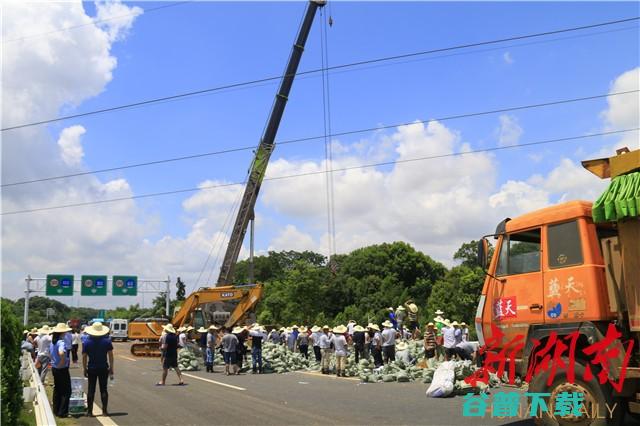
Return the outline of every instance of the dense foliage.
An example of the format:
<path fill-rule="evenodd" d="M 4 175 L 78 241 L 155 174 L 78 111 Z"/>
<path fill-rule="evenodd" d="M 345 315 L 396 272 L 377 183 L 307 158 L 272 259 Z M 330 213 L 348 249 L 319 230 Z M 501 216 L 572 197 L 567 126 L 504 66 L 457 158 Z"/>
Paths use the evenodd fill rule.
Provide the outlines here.
<path fill-rule="evenodd" d="M 12 306 L 3 299 L 0 303 L 1 307 L 1 338 L 0 357 L 1 379 L 1 416 L 3 425 L 17 425 L 22 405 L 22 386 L 20 376 L 20 361 L 21 327 L 15 315 L 12 311 Z"/>
<path fill-rule="evenodd" d="M 420 320 L 422 324 L 433 318 L 436 309 L 442 309 L 447 317 L 472 324 L 484 277 L 482 270 L 474 266 L 476 242 L 465 243 L 453 257 L 462 264 L 449 269 L 405 243 L 397 242 L 365 247 L 346 255 L 337 255 L 332 259 L 337 266 L 335 270 L 327 266 L 327 259 L 320 254 L 309 252 L 269 252 L 267 256 L 257 256 L 254 261 L 255 280 L 265 284 L 265 295 L 258 308 L 258 321 L 265 324 L 289 324 L 302 322 L 307 324 L 344 323 L 351 319 L 363 324 L 372 321 L 381 322 L 386 316 L 388 307 L 395 307 L 412 298 L 421 310 Z M 248 261 L 238 262 L 237 272 L 238 282 L 247 282 Z"/>

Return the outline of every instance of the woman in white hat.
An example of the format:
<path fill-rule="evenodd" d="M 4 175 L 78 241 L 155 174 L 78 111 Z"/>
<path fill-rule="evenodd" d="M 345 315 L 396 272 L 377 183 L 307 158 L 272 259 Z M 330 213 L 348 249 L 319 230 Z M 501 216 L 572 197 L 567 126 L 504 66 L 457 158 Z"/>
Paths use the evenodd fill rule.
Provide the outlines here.
<path fill-rule="evenodd" d="M 91 326 L 86 328 L 85 332 L 89 337 L 82 346 L 82 359 L 84 376 L 88 378 L 87 407 L 87 415 L 92 416 L 93 404 L 97 380 L 99 383 L 103 414 L 108 417 L 108 392 L 107 388 L 109 376 L 113 377 L 114 371 L 114 365 L 113 348 L 111 340 L 109 337 L 109 328 L 105 326 L 100 322 L 95 322 Z"/>
<path fill-rule="evenodd" d="M 369 324 L 368 328 L 370 329 L 371 343 L 371 352 L 374 360 L 374 364 L 376 368 L 383 365 L 382 350 L 382 337 L 379 326 L 376 324 Z"/>
<path fill-rule="evenodd" d="M 52 330 L 51 359 L 51 367 L 54 380 L 53 401 L 52 408 L 55 415 L 59 417 L 67 417 L 69 413 L 69 405 L 71 393 L 71 381 L 69 371 L 69 358 L 64 337 L 71 329 L 65 323 L 58 323 Z"/>
<path fill-rule="evenodd" d="M 348 328 L 343 325 L 339 325 L 333 329 L 334 336 L 330 339 L 333 344 L 335 351 L 335 357 L 336 375 L 339 377 L 346 377 L 345 375 L 347 356 L 347 342 L 344 334 L 348 332 Z"/>

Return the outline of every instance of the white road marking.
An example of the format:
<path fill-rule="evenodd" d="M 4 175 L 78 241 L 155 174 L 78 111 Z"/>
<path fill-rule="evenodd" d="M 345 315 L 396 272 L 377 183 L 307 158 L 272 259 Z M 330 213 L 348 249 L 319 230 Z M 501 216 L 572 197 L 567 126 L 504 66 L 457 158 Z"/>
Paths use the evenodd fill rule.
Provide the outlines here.
<path fill-rule="evenodd" d="M 118 355 L 118 357 L 123 358 L 130 361 L 136 362 L 138 360 L 133 358 L 132 358 L 122 355 Z"/>
<path fill-rule="evenodd" d="M 107 417 L 103 416 L 103 413 L 100 407 L 95 403 L 94 404 L 93 409 L 93 413 L 96 417 L 94 418 L 99 421 L 103 426 L 117 426 L 117 424 L 110 418 L 112 417 Z"/>
<path fill-rule="evenodd" d="M 182 375 L 185 376 L 204 381 L 208 382 L 222 386 L 231 388 L 237 390 L 244 391 L 248 389 L 244 388 L 224 383 L 204 378 L 194 375 L 182 372 Z"/>

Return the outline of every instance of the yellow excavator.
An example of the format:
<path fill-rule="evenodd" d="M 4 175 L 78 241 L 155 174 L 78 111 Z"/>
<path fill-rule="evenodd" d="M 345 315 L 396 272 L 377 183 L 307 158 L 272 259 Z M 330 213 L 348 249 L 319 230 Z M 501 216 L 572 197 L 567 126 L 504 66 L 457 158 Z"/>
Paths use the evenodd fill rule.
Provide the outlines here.
<path fill-rule="evenodd" d="M 326 0 L 310 0 L 307 4 L 306 12 L 290 55 L 286 70 L 283 76 L 266 126 L 250 167 L 243 196 L 221 267 L 216 287 L 203 288 L 189 295 L 171 321 L 175 328 L 190 325 L 195 328 L 211 324 L 223 325 L 231 327 L 243 322 L 248 323 L 252 322 L 250 316 L 262 295 L 263 288 L 261 284 L 252 284 L 253 234 L 251 231 L 249 285 L 232 286 L 235 267 L 249 223 L 253 232 L 254 208 L 270 157 L 275 147 L 275 139 L 306 42 L 317 10 L 326 4 Z M 133 320 L 129 325 L 128 339 L 139 341 L 131 345 L 131 353 L 136 356 L 160 356 L 158 341 L 168 320 L 141 320 Z"/>
<path fill-rule="evenodd" d="M 227 286 L 204 288 L 194 292 L 188 297 L 175 314 L 171 322 L 176 328 L 189 325 L 196 328 L 206 327 L 211 324 L 229 327 L 246 322 L 251 322 L 251 314 L 262 296 L 263 287 L 260 283 L 255 285 Z M 128 336 L 130 340 L 137 340 L 131 347 L 131 353 L 136 356 L 151 357 L 160 356 L 158 341 L 162 334 L 164 325 L 168 324 L 169 320 L 155 319 L 137 319 L 129 323 Z"/>

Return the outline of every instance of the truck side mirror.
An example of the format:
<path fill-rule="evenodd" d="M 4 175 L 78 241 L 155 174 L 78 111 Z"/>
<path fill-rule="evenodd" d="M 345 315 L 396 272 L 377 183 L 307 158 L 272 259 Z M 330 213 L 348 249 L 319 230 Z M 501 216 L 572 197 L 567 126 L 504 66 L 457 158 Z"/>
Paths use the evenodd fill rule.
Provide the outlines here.
<path fill-rule="evenodd" d="M 477 260 L 478 266 L 479 266 L 484 270 L 486 269 L 487 261 L 488 247 L 488 243 L 486 239 L 485 238 L 481 238 L 478 242 L 477 249 Z"/>

